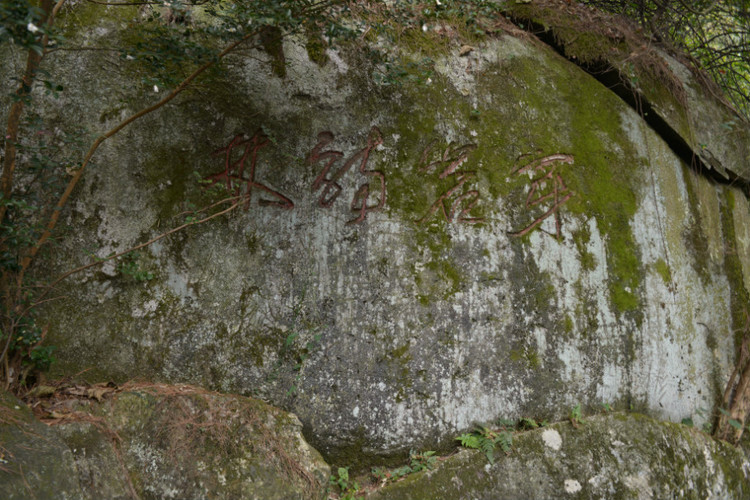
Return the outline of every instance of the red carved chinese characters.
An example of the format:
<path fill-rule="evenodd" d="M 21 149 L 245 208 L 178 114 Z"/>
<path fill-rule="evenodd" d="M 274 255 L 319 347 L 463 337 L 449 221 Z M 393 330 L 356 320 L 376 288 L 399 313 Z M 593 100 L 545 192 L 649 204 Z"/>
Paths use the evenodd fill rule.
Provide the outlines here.
<path fill-rule="evenodd" d="M 381 171 L 367 169 L 367 164 L 372 150 L 383 143 L 382 134 L 376 126 L 371 128 L 366 147 L 349 157 L 345 163 L 331 174 L 334 164 L 344 157 L 343 152 L 330 150 L 323 151 L 324 148 L 334 140 L 334 135 L 328 131 L 321 132 L 318 136 L 318 142 L 314 147 L 307 160 L 307 164 L 311 166 L 319 162 L 324 162 L 324 167 L 315 179 L 311 187 L 312 192 L 323 189 L 318 199 L 318 205 L 325 208 L 330 208 L 342 191 L 342 186 L 338 183 L 344 175 L 357 163 L 359 172 L 367 177 L 374 177 L 378 181 L 380 195 L 376 203 L 368 204 L 371 193 L 370 182 L 361 185 L 353 196 L 350 206 L 351 210 L 358 213 L 357 217 L 347 222 L 347 224 L 361 223 L 366 217 L 367 212 L 381 209 L 385 206 L 386 198 L 386 189 L 385 176 Z"/>
<path fill-rule="evenodd" d="M 246 211 L 249 207 L 253 188 L 257 188 L 273 196 L 275 200 L 261 199 L 257 202 L 262 206 L 276 206 L 286 209 L 294 209 L 294 203 L 284 195 L 255 180 L 258 151 L 269 144 L 269 138 L 259 130 L 249 139 L 245 139 L 243 135 L 238 135 L 225 147 L 215 151 L 214 155 L 218 156 L 225 153 L 225 171 L 211 175 L 206 178 L 214 183 L 225 181 L 228 191 L 239 197 L 244 183 L 245 187 L 245 202 L 244 207 Z M 239 159 L 232 161 L 232 151 L 238 147 L 243 147 L 244 151 Z M 244 177 L 245 165 L 248 157 L 250 157 L 250 165 L 248 177 Z"/>
<path fill-rule="evenodd" d="M 562 164 L 572 164 L 574 160 L 572 155 L 562 154 L 557 154 L 548 156 L 517 169 L 514 173 L 520 175 L 538 172 L 542 174 L 531 182 L 531 188 L 527 197 L 525 205 L 527 209 L 549 200 L 553 204 L 545 213 L 538 217 L 528 226 L 517 232 L 510 233 L 511 236 L 519 237 L 527 234 L 549 217 L 554 215 L 556 230 L 555 235 L 558 240 L 562 238 L 561 229 L 561 221 L 559 213 L 560 207 L 572 197 L 574 193 L 568 189 L 558 170 Z"/>
<path fill-rule="evenodd" d="M 479 192 L 475 190 L 470 190 L 460 194 L 450 201 L 451 197 L 462 191 L 464 185 L 477 175 L 475 171 L 459 171 L 459 167 L 466 161 L 470 152 L 476 149 L 476 144 L 468 144 L 461 146 L 455 146 L 452 142 L 442 153 L 434 148 L 438 141 L 434 141 L 424 151 L 419 164 L 419 171 L 428 175 L 439 171 L 438 179 L 443 179 L 454 176 L 456 184 L 441 195 L 432 205 L 425 216 L 416 221 L 421 224 L 427 221 L 440 209 L 447 222 L 457 222 L 469 224 L 483 223 L 484 218 L 472 217 L 469 214 L 479 200 Z"/>
<path fill-rule="evenodd" d="M 314 147 L 307 160 L 307 165 L 312 165 L 320 161 L 326 162 L 324 167 L 313 183 L 310 191 L 314 192 L 324 186 L 324 188 L 318 200 L 319 206 L 327 208 L 331 206 L 340 193 L 342 188 L 337 182 L 350 167 L 346 165 L 337 171 L 332 178 L 327 177 L 330 170 L 334 163 L 344 156 L 342 152 L 338 151 L 327 151 L 321 152 L 321 150 L 333 141 L 334 137 L 332 133 L 327 130 L 318 134 L 318 142 Z"/>

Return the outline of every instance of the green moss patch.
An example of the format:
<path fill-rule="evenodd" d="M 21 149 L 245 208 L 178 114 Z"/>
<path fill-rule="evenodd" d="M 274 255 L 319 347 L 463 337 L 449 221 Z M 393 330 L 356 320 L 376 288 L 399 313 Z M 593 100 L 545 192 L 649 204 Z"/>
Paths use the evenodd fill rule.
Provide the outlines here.
<path fill-rule="evenodd" d="M 724 239 L 731 251 L 727 251 L 724 257 L 724 269 L 730 285 L 730 304 L 733 330 L 735 334 L 735 342 L 738 347 L 741 342 L 742 338 L 746 333 L 745 328 L 747 315 L 750 314 L 747 307 L 750 302 L 750 295 L 745 287 L 741 264 L 738 254 L 734 249 L 737 244 L 735 235 L 733 219 L 734 201 L 734 191 L 726 188 L 721 205 L 721 222 Z"/>
<path fill-rule="evenodd" d="M 740 451 L 684 425 L 660 422 L 638 414 L 610 414 L 603 416 L 586 417 L 576 429 L 568 422 L 514 434 L 512 450 L 507 454 L 495 452 L 495 463 L 490 465 L 482 450 L 462 451 L 442 461 L 435 471 L 407 476 L 403 481 L 390 484 L 369 496 L 374 499 L 414 500 L 428 498 L 562 498 L 576 494 L 584 498 L 606 498 L 617 492 L 613 498 L 636 498 L 644 495 L 656 498 L 669 497 L 691 485 L 690 492 L 698 497 L 709 496 L 718 490 L 732 498 L 744 498 L 750 489 L 750 483 L 742 471 L 745 460 Z"/>
<path fill-rule="evenodd" d="M 486 68 L 476 76 L 475 99 L 463 95 L 446 76 L 434 74 L 429 85 L 409 85 L 400 90 L 405 108 L 395 111 L 394 127 L 383 132 L 399 136 L 396 167 L 388 171 L 388 207 L 392 214 L 415 223 L 415 235 L 418 245 L 429 247 L 435 260 L 450 250 L 450 228 L 467 199 L 453 205 L 459 195 L 474 191 L 478 192 L 477 202 L 469 213 L 481 223 L 499 215 L 492 212 L 493 199 L 503 198 L 513 211 L 501 216 L 508 221 L 508 232 L 524 228 L 549 209 L 545 204 L 525 209 L 530 178 L 513 173 L 525 164 L 553 154 L 571 154 L 574 158 L 574 163 L 561 165 L 557 170 L 573 197 L 560 209 L 563 238 L 571 236 L 564 227 L 566 214 L 580 215 L 582 221 L 594 217 L 606 241 L 610 297 L 617 312 L 631 314 L 639 321 L 639 293 L 644 271 L 630 225 L 636 210 L 640 170 L 645 167 L 624 131 L 617 111 L 602 112 L 603 103 L 618 102 L 611 110 L 619 109 L 619 101 L 604 87 L 550 53 L 543 64 L 524 56 L 514 57 Z M 423 158 L 434 158 L 438 152 L 449 158 L 452 151 L 470 144 L 472 148 L 458 171 L 472 176 L 457 188 L 459 175 L 439 177 L 438 166 L 430 172 Z M 586 248 L 590 235 L 586 226 L 572 234 L 585 271 L 595 268 L 596 259 Z M 456 285 L 460 277 L 449 268 L 440 273 Z M 458 136 L 450 145 L 444 137 L 446 128 Z M 613 152 L 613 144 L 622 145 L 622 152 Z M 518 239 L 519 244 L 529 240 L 526 236 Z M 592 106 L 590 102 L 602 102 L 601 106 Z M 508 120 L 507 116 L 518 116 L 517 120 Z"/>
<path fill-rule="evenodd" d="M 671 270 L 668 264 L 664 260 L 660 258 L 654 264 L 654 268 L 658 274 L 659 274 L 666 285 L 670 285 L 672 282 L 672 277 Z"/>
<path fill-rule="evenodd" d="M 708 239 L 702 229 L 704 222 L 701 217 L 698 205 L 700 203 L 697 195 L 695 183 L 701 181 L 697 178 L 697 174 L 684 165 L 683 170 L 683 174 L 686 180 L 685 184 L 688 196 L 688 206 L 690 211 L 691 217 L 690 225 L 683 230 L 682 239 L 692 258 L 690 262 L 693 268 L 696 272 L 704 285 L 708 284 L 711 278 L 710 273 L 710 266 L 711 260 Z"/>

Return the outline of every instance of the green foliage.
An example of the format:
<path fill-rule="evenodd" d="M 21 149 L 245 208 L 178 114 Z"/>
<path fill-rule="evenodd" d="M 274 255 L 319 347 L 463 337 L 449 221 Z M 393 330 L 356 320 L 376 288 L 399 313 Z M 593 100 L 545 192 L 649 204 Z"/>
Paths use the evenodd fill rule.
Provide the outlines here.
<path fill-rule="evenodd" d="M 37 369 L 41 371 L 47 371 L 55 360 L 53 354 L 56 349 L 56 346 L 35 346 L 29 353 L 29 363 Z"/>
<path fill-rule="evenodd" d="M 495 422 L 500 430 L 512 431 L 517 430 L 521 431 L 534 429 L 547 426 L 548 422 L 545 420 L 538 420 L 534 418 L 526 417 L 522 417 L 517 420 L 512 419 L 498 418 Z"/>
<path fill-rule="evenodd" d="M 723 408 L 718 408 L 720 413 L 727 417 L 727 422 L 730 426 L 739 431 L 743 430 L 743 424 L 739 421 L 733 418 L 729 418 L 732 416 L 729 411 Z M 750 430 L 750 425 L 744 427 L 744 429 Z"/>
<path fill-rule="evenodd" d="M 475 431 L 471 433 L 466 433 L 459 436 L 456 439 L 460 442 L 461 446 L 474 449 L 479 449 L 480 447 L 482 435 L 480 432 Z"/>
<path fill-rule="evenodd" d="M 39 113 L 28 112 L 19 123 L 19 136 L 14 145 L 19 158 L 18 175 L 24 182 L 24 188 L 15 190 L 8 198 L 0 199 L 5 209 L 5 216 L 0 222 L 0 272 L 10 284 L 3 294 L 15 297 L 14 303 L 3 302 L 0 308 L 4 319 L 0 336 L 0 352 L 4 353 L 14 376 L 14 382 L 20 385 L 28 384 L 33 371 L 47 371 L 54 360 L 54 346 L 41 346 L 44 336 L 32 313 L 40 290 L 37 283 L 24 282 L 20 289 L 16 289 L 14 277 L 21 267 L 21 261 L 43 232 L 45 218 L 54 212 L 53 202 L 65 183 L 70 168 L 76 168 L 87 133 L 82 126 L 65 132 L 45 122 Z M 54 97 L 63 88 L 47 79 L 38 81 Z M 43 71 L 39 71 L 39 75 L 48 75 Z M 25 99 L 27 105 L 31 99 Z"/>
<path fill-rule="evenodd" d="M 539 427 L 539 425 L 535 419 L 531 418 L 522 417 L 519 421 L 518 428 L 522 430 L 528 430 L 535 429 Z"/>
<path fill-rule="evenodd" d="M 434 451 L 426 451 L 419 454 L 413 450 L 410 453 L 409 464 L 392 470 L 388 470 L 380 468 L 376 468 L 372 469 L 372 474 L 374 478 L 384 483 L 391 481 L 395 481 L 404 476 L 426 470 L 431 470 L 435 468 L 437 464 L 437 458 Z"/>
<path fill-rule="evenodd" d="M 435 451 L 426 451 L 422 453 L 417 453 L 411 450 L 410 455 L 410 464 L 412 472 L 419 472 L 423 470 L 433 470 L 437 462 L 437 457 L 435 457 Z"/>
<path fill-rule="evenodd" d="M 462 434 L 456 438 L 461 444 L 461 446 L 474 449 L 478 449 L 484 452 L 490 464 L 494 464 L 494 454 L 496 445 L 499 444 L 503 452 L 509 453 L 512 448 L 513 437 L 511 432 L 507 431 L 497 431 L 481 426 L 480 426 L 471 433 Z"/>
<path fill-rule="evenodd" d="M 657 40 L 670 42 L 684 50 L 706 70 L 723 89 L 727 97 L 746 118 L 750 117 L 750 3 L 745 0 L 728 0 L 719 2 L 708 0 L 586 0 L 583 2 L 607 11 L 627 16 L 639 24 Z"/>
<path fill-rule="evenodd" d="M 22 367 L 17 381 L 20 386 L 27 385 L 29 374 L 33 371 L 47 371 L 55 359 L 53 355 L 56 346 L 41 346 L 45 332 L 38 326 L 31 315 L 16 316 L 17 322 L 13 336 L 9 343 L 9 357 L 19 360 Z"/>
<path fill-rule="evenodd" d="M 129 277 L 138 282 L 150 281 L 154 278 L 154 274 L 143 267 L 143 263 L 141 261 L 141 254 L 138 252 L 132 252 L 122 257 L 116 268 L 121 275 Z"/>
<path fill-rule="evenodd" d="M 9 199 L 2 200 L 7 210 L 5 218 L 0 222 L 0 270 L 17 271 L 24 250 L 33 244 L 42 233 L 44 218 L 52 212 L 54 198 L 64 186 L 70 167 L 74 168 L 78 162 L 88 134 L 85 128 L 81 127 L 67 131 L 59 130 L 44 121 L 40 114 L 32 112 L 26 115 L 20 124 L 20 136 L 15 145 L 19 156 L 24 160 L 18 168 L 23 168 L 21 175 L 26 184 L 25 189 L 14 191 Z"/>
<path fill-rule="evenodd" d="M 573 426 L 577 428 L 577 427 L 584 422 L 582 415 L 581 404 L 577 404 L 570 412 L 569 419 Z"/>
<path fill-rule="evenodd" d="M 339 490 L 341 500 L 353 500 L 360 497 L 357 493 L 360 488 L 358 484 L 350 479 L 349 474 L 348 467 L 339 467 L 336 474 L 332 475 L 329 480 L 329 484 Z"/>
<path fill-rule="evenodd" d="M 32 2 L 12 0 L 0 0 L 0 43 L 9 42 L 20 47 L 34 51 L 41 56 L 44 49 L 40 42 L 40 37 L 47 34 L 53 43 L 61 39 L 58 33 L 43 21 L 44 11 Z"/>

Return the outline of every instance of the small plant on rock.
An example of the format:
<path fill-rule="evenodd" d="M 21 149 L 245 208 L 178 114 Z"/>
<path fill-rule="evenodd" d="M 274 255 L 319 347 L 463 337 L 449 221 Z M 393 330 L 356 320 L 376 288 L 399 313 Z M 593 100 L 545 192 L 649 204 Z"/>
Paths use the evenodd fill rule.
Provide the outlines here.
<path fill-rule="evenodd" d="M 523 417 L 518 421 L 518 426 L 519 430 L 530 430 L 538 428 L 540 425 L 536 420 L 532 418 Z"/>
<path fill-rule="evenodd" d="M 139 252 L 133 252 L 126 255 L 121 259 L 116 268 L 118 272 L 124 276 L 128 276 L 137 282 L 151 281 L 154 277 L 154 274 L 144 268 L 141 260 L 141 256 Z"/>
<path fill-rule="evenodd" d="M 413 450 L 410 453 L 410 464 L 391 470 L 387 470 L 380 468 L 376 468 L 372 469 L 372 473 L 373 477 L 384 484 L 388 482 L 397 480 L 407 475 L 425 470 L 431 470 L 435 468 L 437 464 L 436 451 L 427 451 L 418 453 Z"/>
<path fill-rule="evenodd" d="M 494 464 L 494 453 L 496 445 L 500 444 L 501 448 L 506 454 L 509 453 L 512 447 L 512 433 L 506 430 L 500 431 L 496 431 L 479 425 L 476 430 L 471 433 L 466 433 L 461 435 L 456 438 L 464 447 L 483 450 L 490 464 Z"/>
<path fill-rule="evenodd" d="M 584 421 L 582 417 L 582 412 L 580 403 L 570 411 L 569 419 L 574 428 L 578 428 Z"/>
<path fill-rule="evenodd" d="M 435 451 L 428 451 L 421 453 L 416 453 L 413 449 L 410 453 L 410 467 L 412 473 L 419 472 L 425 470 L 430 470 L 435 468 L 437 461 L 437 457 L 435 457 Z"/>
<path fill-rule="evenodd" d="M 354 500 L 360 497 L 357 493 L 360 488 L 357 482 L 351 480 L 349 476 L 348 467 L 339 467 L 336 475 L 331 475 L 329 482 L 331 486 L 337 487 L 340 491 L 340 500 Z"/>

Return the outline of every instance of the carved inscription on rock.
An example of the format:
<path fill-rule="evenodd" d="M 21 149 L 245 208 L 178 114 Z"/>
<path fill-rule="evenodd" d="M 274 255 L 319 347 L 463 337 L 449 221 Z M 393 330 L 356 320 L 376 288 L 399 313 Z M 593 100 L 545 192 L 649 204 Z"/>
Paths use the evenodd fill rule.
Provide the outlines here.
<path fill-rule="evenodd" d="M 370 212 L 382 210 L 386 206 L 387 194 L 386 174 L 380 170 L 368 168 L 372 153 L 385 142 L 379 128 L 373 126 L 369 131 L 365 145 L 347 157 L 343 152 L 330 147 L 336 138 L 331 131 L 320 132 L 317 136 L 317 141 L 306 158 L 305 166 L 311 169 L 314 177 L 310 190 L 316 198 L 316 204 L 319 208 L 330 209 L 347 189 L 346 184 L 359 183 L 350 198 L 349 208 L 355 215 L 345 224 L 358 224 L 364 222 Z M 416 174 L 432 184 L 440 184 L 442 189 L 425 214 L 415 222 L 423 224 L 436 217 L 442 217 L 448 223 L 475 224 L 484 222 L 484 218 L 472 213 L 480 199 L 480 192 L 473 187 L 478 172 L 465 168 L 471 153 L 477 149 L 477 145 L 472 143 L 460 145 L 452 142 L 441 146 L 438 141 L 433 141 L 424 150 L 417 165 Z M 266 134 L 259 129 L 251 138 L 238 134 L 224 147 L 213 153 L 224 158 L 224 170 L 205 177 L 211 184 L 222 183 L 233 196 L 244 198 L 244 209 L 249 209 L 254 188 L 261 192 L 258 201 L 259 206 L 273 206 L 288 210 L 295 209 L 295 204 L 288 196 L 261 181 L 258 160 L 260 151 L 272 142 Z M 540 165 L 546 165 L 553 156 L 542 160 Z M 533 167 L 528 166 L 516 172 L 521 173 Z M 545 201 L 547 196 L 531 203 Z M 532 227 L 521 231 L 518 235 L 529 231 Z"/>
<path fill-rule="evenodd" d="M 562 224 L 559 210 L 575 193 L 568 188 L 559 170 L 563 164 L 573 164 L 574 160 L 573 155 L 563 154 L 554 154 L 534 161 L 512 172 L 517 175 L 531 175 L 531 186 L 525 204 L 525 208 L 529 209 L 543 203 L 549 207 L 543 214 L 537 217 L 526 227 L 516 232 L 510 232 L 511 236 L 519 237 L 528 233 L 537 227 L 549 217 L 554 216 L 555 222 L 555 231 L 554 236 L 559 240 L 562 236 Z"/>
<path fill-rule="evenodd" d="M 433 141 L 424 151 L 418 165 L 418 171 L 425 176 L 436 177 L 441 180 L 448 178 L 454 181 L 454 185 L 443 192 L 431 206 L 425 215 L 417 221 L 420 225 L 427 222 L 439 211 L 448 223 L 455 222 L 469 224 L 484 222 L 483 218 L 470 216 L 470 213 L 479 200 L 479 192 L 475 189 L 465 189 L 470 181 L 476 177 L 476 172 L 463 170 L 462 165 L 467 161 L 469 154 L 477 148 L 477 144 L 467 144 L 459 146 L 453 143 L 449 144 L 443 149 L 437 147 L 437 141 Z"/>
<path fill-rule="evenodd" d="M 318 141 L 307 158 L 306 166 L 314 166 L 322 162 L 323 167 L 314 180 L 310 190 L 314 193 L 320 191 L 317 204 L 322 208 L 331 208 L 343 189 L 342 184 L 345 175 L 354 167 L 354 173 L 364 180 L 353 194 L 350 203 L 350 210 L 357 215 L 346 224 L 355 224 L 363 222 L 369 212 L 383 209 L 386 203 L 386 178 L 384 173 L 378 170 L 368 169 L 368 161 L 373 150 L 383 143 L 382 132 L 376 127 L 372 127 L 369 132 L 366 145 L 344 161 L 344 152 L 326 149 L 334 139 L 334 135 L 329 131 L 318 133 Z M 224 156 L 224 170 L 206 177 L 212 185 L 220 182 L 226 185 L 227 191 L 236 197 L 244 197 L 244 209 L 249 209 L 253 189 L 256 188 L 271 196 L 261 197 L 257 203 L 262 206 L 275 206 L 290 210 L 294 208 L 294 203 L 289 197 L 257 180 L 258 155 L 260 150 L 269 145 L 270 139 L 259 129 L 250 139 L 240 135 L 235 136 L 228 145 L 214 152 L 214 155 Z"/>
<path fill-rule="evenodd" d="M 353 196 L 350 205 L 351 210 L 358 213 L 357 217 L 347 222 L 347 224 L 359 223 L 365 220 L 367 212 L 382 209 L 386 202 L 386 179 L 384 173 L 377 170 L 370 170 L 366 168 L 371 153 L 375 148 L 383 143 L 382 132 L 376 127 L 372 127 L 369 133 L 366 146 L 352 155 L 340 167 L 335 168 L 336 164 L 343 160 L 344 155 L 341 151 L 324 150 L 334 139 L 334 135 L 328 131 L 321 132 L 318 136 L 318 142 L 314 147 L 306 162 L 308 166 L 313 166 L 319 163 L 323 163 L 323 167 L 315 179 L 311 188 L 312 192 L 321 191 L 318 200 L 318 206 L 325 208 L 330 208 L 343 190 L 340 181 L 353 166 L 357 165 L 357 171 L 369 181 L 361 184 Z M 373 193 L 371 186 L 370 179 L 377 184 L 377 197 L 371 204 L 370 197 Z"/>
<path fill-rule="evenodd" d="M 224 171 L 211 175 L 205 178 L 213 183 L 222 182 L 226 184 L 227 191 L 238 197 L 242 194 L 245 198 L 244 209 L 249 208 L 253 188 L 257 188 L 272 196 L 271 200 L 262 198 L 257 202 L 262 206 L 276 206 L 286 209 L 294 209 L 294 204 L 288 197 L 256 180 L 256 174 L 258 151 L 269 144 L 269 138 L 259 129 L 250 139 L 245 139 L 243 135 L 236 135 L 228 145 L 214 152 L 214 155 L 225 157 L 225 167 Z M 250 158 L 249 172 L 245 177 L 245 168 L 248 157 Z M 232 153 L 236 148 L 242 149 L 240 156 Z"/>

